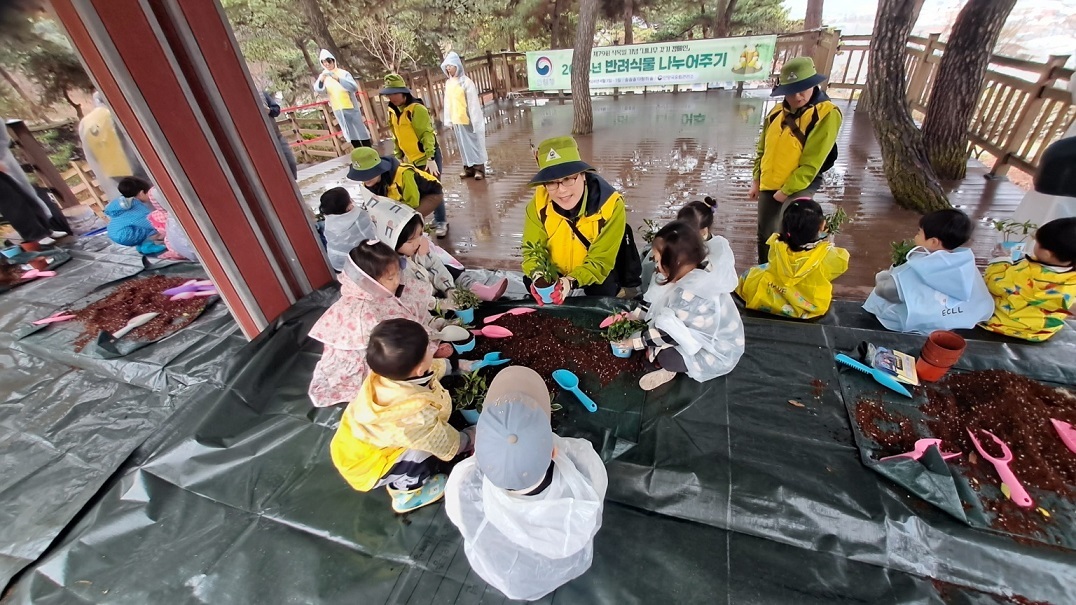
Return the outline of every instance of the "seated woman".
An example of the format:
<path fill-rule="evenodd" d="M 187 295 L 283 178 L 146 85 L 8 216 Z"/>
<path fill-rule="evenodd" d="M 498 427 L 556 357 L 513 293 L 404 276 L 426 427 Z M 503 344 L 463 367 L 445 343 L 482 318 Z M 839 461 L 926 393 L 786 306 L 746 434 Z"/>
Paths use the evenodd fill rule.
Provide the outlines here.
<path fill-rule="evenodd" d="M 538 147 L 536 158 L 540 169 L 530 183 L 536 190 L 526 209 L 523 237 L 523 264 L 524 280 L 538 304 L 544 303 L 532 283 L 540 267 L 539 252 L 535 249 L 545 248 L 556 270 L 555 287 L 552 297 L 554 304 L 560 304 L 576 289 L 581 288 L 584 294 L 594 296 L 618 296 L 622 289 L 635 288 L 641 284 L 641 263 L 630 230 L 626 225 L 624 198 L 588 164 L 582 161 L 575 140 L 568 136 L 546 139 Z"/>
<path fill-rule="evenodd" d="M 122 246 L 135 247 L 142 255 L 150 255 L 162 253 L 167 249 L 161 242 L 163 238 L 153 226 L 149 219 L 151 211 L 149 193 L 152 185 L 145 180 L 138 177 L 124 177 L 117 185 L 121 196 L 113 200 L 105 207 L 104 212 L 109 218 L 107 233 L 112 241 Z"/>

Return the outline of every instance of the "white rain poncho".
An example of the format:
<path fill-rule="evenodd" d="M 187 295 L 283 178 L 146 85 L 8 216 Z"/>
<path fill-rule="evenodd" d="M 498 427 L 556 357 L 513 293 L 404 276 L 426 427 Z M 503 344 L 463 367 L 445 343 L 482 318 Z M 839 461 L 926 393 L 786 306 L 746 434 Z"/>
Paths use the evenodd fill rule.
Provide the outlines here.
<path fill-rule="evenodd" d="M 675 283 L 651 285 L 643 299 L 651 305 L 645 317 L 650 326 L 663 331 L 678 344 L 674 347 L 686 363 L 689 377 L 701 382 L 727 374 L 733 370 L 745 350 L 744 326 L 731 294 L 738 282 L 730 249 L 718 254 L 705 269 L 696 268 Z"/>
<path fill-rule="evenodd" d="M 100 93 L 94 93 L 93 97 L 95 108 L 84 116 L 77 127 L 84 155 L 91 170 L 97 178 L 98 184 L 108 200 L 112 200 L 121 197 L 117 185 L 120 179 L 131 175 L 146 178 L 146 171 L 115 123 L 112 113 Z"/>
<path fill-rule="evenodd" d="M 400 241 L 404 226 L 414 217 L 421 219 L 421 215 L 411 207 L 382 196 L 375 196 L 364 205 L 373 222 L 378 239 L 395 250 L 404 242 Z M 444 295 L 455 286 L 455 281 L 445 265 L 430 249 L 432 243 L 425 246 L 425 250 L 408 258 L 408 267 L 417 279 L 427 282 L 433 287 L 435 294 Z"/>
<path fill-rule="evenodd" d="M 334 77 L 314 81 L 313 88 L 315 92 L 325 94 L 328 98 L 330 106 L 342 130 L 343 137 L 350 141 L 358 141 L 371 139 L 370 134 L 364 122 L 364 118 L 356 94 L 359 88 L 351 73 L 338 67 L 330 72 Z M 319 56 L 319 61 L 332 58 L 335 62 L 335 58 L 328 50 L 322 49 Z"/>
<path fill-rule="evenodd" d="M 608 483 L 606 468 L 587 440 L 554 436 L 555 456 L 552 482 L 542 493 L 531 496 L 516 495 L 495 486 L 484 478 L 474 457 L 464 460 L 453 469 L 445 489 L 446 514 L 463 534 L 465 553 L 473 569 L 481 578 L 511 599 L 536 600 L 586 572 L 592 563 L 594 537 L 601 527 L 603 503 Z"/>
<path fill-rule="evenodd" d="M 878 274 L 875 288 L 864 304 L 864 309 L 875 315 L 887 330 L 923 334 L 938 330 L 971 329 L 978 323 L 990 318 L 994 310 L 994 303 L 983 278 L 976 267 L 974 253 L 969 248 L 959 248 L 953 251 L 937 251 L 932 253 L 918 246 L 908 253 L 907 263 Z"/>
<path fill-rule="evenodd" d="M 338 272 L 343 271 L 348 254 L 363 241 L 377 238 L 375 228 L 367 211 L 363 208 L 356 205 L 349 211 L 343 214 L 335 215 L 325 215 L 325 223 L 324 227 L 327 246 L 327 255 L 333 269 Z"/>
<path fill-rule="evenodd" d="M 485 141 L 485 118 L 477 86 L 465 73 L 462 60 L 456 52 L 450 52 L 440 67 L 447 77 L 447 65 L 456 66 L 457 73 L 456 77 L 449 77 L 446 83 L 444 97 L 444 110 L 442 114 L 444 125 L 452 129 L 459 145 L 463 166 L 484 166 L 488 160 Z"/>

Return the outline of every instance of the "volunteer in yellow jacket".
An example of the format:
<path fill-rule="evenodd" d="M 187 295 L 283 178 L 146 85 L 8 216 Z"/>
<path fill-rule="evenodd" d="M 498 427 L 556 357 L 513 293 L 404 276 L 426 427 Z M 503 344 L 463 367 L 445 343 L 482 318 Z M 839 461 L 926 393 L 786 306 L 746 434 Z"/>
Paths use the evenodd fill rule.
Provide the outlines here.
<path fill-rule="evenodd" d="M 390 198 L 413 208 L 425 217 L 443 204 L 443 189 L 439 181 L 428 173 L 409 164 L 403 163 L 392 157 L 379 156 L 375 149 L 364 147 L 353 150 L 351 154 L 351 164 L 346 178 L 352 180 L 362 182 L 364 186 L 376 195 Z"/>
<path fill-rule="evenodd" d="M 540 169 L 530 183 L 536 189 L 533 198 L 526 208 L 523 235 L 523 259 L 522 268 L 527 285 L 538 304 L 545 302 L 536 290 L 533 281 L 542 279 L 555 286 L 551 300 L 558 305 L 575 289 L 581 288 L 585 294 L 595 296 L 616 296 L 622 287 L 616 266 L 621 245 L 625 239 L 626 217 L 623 197 L 588 164 L 582 161 L 575 140 L 569 136 L 546 139 L 539 145 L 536 158 Z M 546 250 L 557 275 L 542 276 L 542 249 Z"/>
<path fill-rule="evenodd" d="M 387 74 L 381 94 L 389 100 L 389 120 L 395 144 L 394 155 L 402 163 L 410 164 L 440 179 L 442 164 L 441 152 L 436 137 L 436 131 L 428 110 L 421 99 L 415 98 L 402 77 L 397 74 Z M 443 203 L 434 209 L 435 237 L 442 238 L 447 235 L 448 225 L 445 207 Z"/>
<path fill-rule="evenodd" d="M 758 263 L 765 263 L 768 257 L 768 238 L 779 231 L 785 201 L 812 197 L 821 185 L 821 175 L 832 167 L 837 157 L 836 140 L 842 121 L 841 112 L 818 86 L 827 77 L 817 73 L 812 58 L 799 56 L 786 62 L 781 70 L 778 86 L 773 89 L 771 96 L 784 96 L 784 100 L 765 117 L 757 149 L 749 198 L 758 200 L 757 234 L 758 238 Z"/>

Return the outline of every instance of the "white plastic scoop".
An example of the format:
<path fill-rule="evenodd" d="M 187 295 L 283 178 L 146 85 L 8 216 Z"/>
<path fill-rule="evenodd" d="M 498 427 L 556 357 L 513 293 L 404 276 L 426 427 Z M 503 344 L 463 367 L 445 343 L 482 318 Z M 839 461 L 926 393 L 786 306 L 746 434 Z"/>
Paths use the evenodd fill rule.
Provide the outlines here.
<path fill-rule="evenodd" d="M 113 333 L 113 338 L 118 340 L 135 329 L 144 325 L 160 314 L 157 312 L 149 312 L 131 318 L 124 327 Z"/>

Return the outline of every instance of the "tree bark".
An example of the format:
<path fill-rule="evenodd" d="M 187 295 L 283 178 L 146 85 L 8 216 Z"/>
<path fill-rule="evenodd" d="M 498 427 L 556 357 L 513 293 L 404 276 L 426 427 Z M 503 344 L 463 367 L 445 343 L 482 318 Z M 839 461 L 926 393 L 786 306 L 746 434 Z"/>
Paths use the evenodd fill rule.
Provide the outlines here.
<path fill-rule="evenodd" d="M 300 0 L 301 7 L 306 21 L 311 30 L 313 39 L 336 57 L 339 66 L 351 70 L 357 69 L 357 65 L 352 65 L 349 55 L 345 55 L 332 36 L 325 16 L 317 0 Z"/>
<path fill-rule="evenodd" d="M 875 23 L 869 62 L 870 77 L 868 81 L 869 113 L 882 153 L 884 173 L 895 200 L 900 205 L 923 213 L 951 207 L 927 158 L 921 134 L 909 112 L 905 89 L 905 56 L 909 34 L 918 16 L 923 0 L 880 0 Z"/>
<path fill-rule="evenodd" d="M 43 120 L 42 116 L 38 110 L 38 102 L 32 98 L 4 68 L 0 65 L 0 75 L 5 81 L 25 103 L 27 109 L 30 113 L 31 117 L 37 120 Z"/>
<path fill-rule="evenodd" d="M 319 68 L 314 62 L 306 45 L 306 39 L 297 38 L 293 41 L 297 47 L 301 52 L 305 63 L 311 76 L 317 78 L 321 70 Z"/>
<path fill-rule="evenodd" d="M 579 8 L 579 20 L 575 38 L 571 75 L 573 111 L 573 135 L 585 135 L 593 132 L 593 116 L 590 93 L 589 79 L 591 64 L 591 56 L 593 45 L 599 4 L 599 0 L 581 0 Z"/>
<path fill-rule="evenodd" d="M 624 5 L 623 17 L 624 19 L 624 45 L 629 45 L 633 44 L 633 30 L 634 8 L 634 0 L 625 0 Z"/>
<path fill-rule="evenodd" d="M 965 179 L 968 153 L 968 129 L 981 93 L 984 75 L 993 49 L 1008 16 L 1017 0 L 969 0 L 957 17 L 942 56 L 938 72 L 931 90 L 927 114 L 923 124 L 924 142 L 930 163 L 941 179 Z"/>
<path fill-rule="evenodd" d="M 732 14 L 737 4 L 737 0 L 718 0 L 714 24 L 713 38 L 720 38 L 728 37 L 731 27 L 731 22 Z"/>
<path fill-rule="evenodd" d="M 64 89 L 63 96 L 67 102 L 74 110 L 76 114 L 77 119 L 80 120 L 85 116 L 82 110 L 81 105 L 76 102 L 70 97 L 70 90 Z"/>
<path fill-rule="evenodd" d="M 804 22 L 804 30 L 810 30 L 822 28 L 823 10 L 823 0 L 808 0 Z"/>
<path fill-rule="evenodd" d="M 553 0 L 552 4 L 553 18 L 551 26 L 551 42 L 550 47 L 553 49 L 561 48 L 561 34 L 560 36 L 563 21 L 560 6 L 560 0 Z"/>

